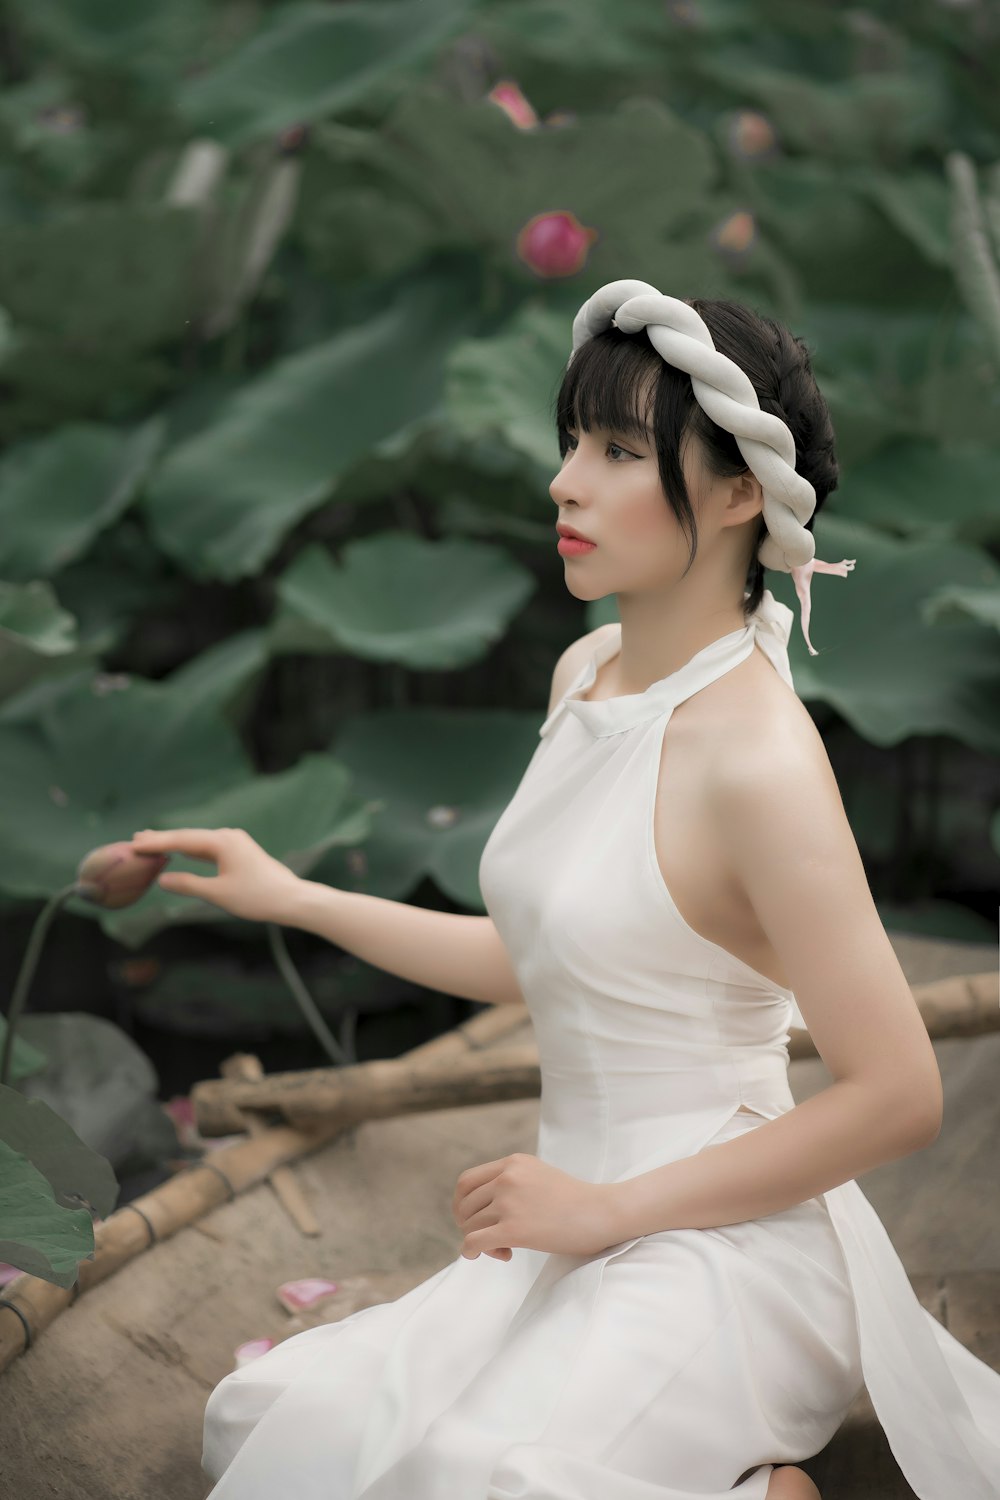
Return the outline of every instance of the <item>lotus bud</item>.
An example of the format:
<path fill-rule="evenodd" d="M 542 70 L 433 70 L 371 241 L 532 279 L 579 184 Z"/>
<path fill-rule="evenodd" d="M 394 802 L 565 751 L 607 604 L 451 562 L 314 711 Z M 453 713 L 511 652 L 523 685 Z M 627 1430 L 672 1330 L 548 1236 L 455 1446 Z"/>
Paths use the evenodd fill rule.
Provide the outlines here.
<path fill-rule="evenodd" d="M 114 910 L 132 905 L 145 894 L 169 861 L 169 854 L 138 851 L 130 841 L 119 841 L 97 847 L 85 856 L 77 870 L 75 894 L 105 909 Z"/>
<path fill-rule="evenodd" d="M 538 126 L 537 114 L 516 83 L 510 80 L 502 80 L 488 94 L 488 99 L 499 106 L 519 129 L 531 129 Z"/>
<path fill-rule="evenodd" d="M 749 160 L 765 160 L 778 155 L 778 142 L 773 126 L 766 116 L 754 110 L 739 110 L 730 120 L 728 132 L 729 149 L 736 156 Z"/>
<path fill-rule="evenodd" d="M 519 232 L 516 242 L 517 255 L 538 275 L 546 277 L 572 276 L 582 269 L 586 261 L 591 244 L 599 238 L 598 231 L 583 225 L 571 211 L 555 211 L 534 216 Z"/>
<path fill-rule="evenodd" d="M 288 127 L 279 132 L 277 140 L 278 155 L 293 156 L 303 151 L 309 140 L 310 131 L 307 125 L 299 123 Z"/>
<path fill-rule="evenodd" d="M 757 241 L 757 228 L 754 216 L 746 211 L 736 211 L 715 226 L 710 235 L 710 241 L 728 263 L 733 266 L 739 266 L 748 258 Z"/>

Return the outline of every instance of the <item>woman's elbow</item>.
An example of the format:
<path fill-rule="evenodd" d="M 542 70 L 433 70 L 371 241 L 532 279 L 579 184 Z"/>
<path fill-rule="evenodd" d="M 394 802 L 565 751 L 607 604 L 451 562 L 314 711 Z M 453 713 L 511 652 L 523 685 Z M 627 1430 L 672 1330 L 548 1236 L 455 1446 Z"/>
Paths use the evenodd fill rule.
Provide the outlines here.
<path fill-rule="evenodd" d="M 917 1110 L 915 1116 L 915 1149 L 923 1149 L 938 1139 L 943 1123 L 944 1112 L 943 1101 L 943 1091 L 939 1074 L 928 1086 L 914 1091 L 913 1098 L 919 1097 L 923 1107 Z"/>

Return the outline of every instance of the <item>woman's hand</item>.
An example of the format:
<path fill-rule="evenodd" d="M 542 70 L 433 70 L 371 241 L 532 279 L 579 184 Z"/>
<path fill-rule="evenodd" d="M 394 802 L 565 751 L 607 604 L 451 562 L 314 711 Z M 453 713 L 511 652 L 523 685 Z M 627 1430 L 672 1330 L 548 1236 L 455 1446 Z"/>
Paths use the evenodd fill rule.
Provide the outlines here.
<path fill-rule="evenodd" d="M 555 1253 L 594 1254 L 617 1242 L 611 1218 L 609 1185 L 581 1181 L 527 1153 L 518 1153 L 465 1170 L 458 1178 L 452 1205 L 453 1217 L 465 1236 L 461 1255 L 474 1260 L 481 1252 L 509 1261 L 512 1247 L 532 1248 Z"/>
<path fill-rule="evenodd" d="M 232 915 L 254 921 L 268 921 L 282 923 L 300 879 L 285 865 L 266 853 L 245 830 L 237 828 L 197 829 L 145 830 L 133 835 L 132 845 L 139 852 L 176 852 L 215 863 L 218 873 L 212 878 L 184 872 L 168 872 L 158 877 L 157 886 L 171 893 L 198 896 Z"/>

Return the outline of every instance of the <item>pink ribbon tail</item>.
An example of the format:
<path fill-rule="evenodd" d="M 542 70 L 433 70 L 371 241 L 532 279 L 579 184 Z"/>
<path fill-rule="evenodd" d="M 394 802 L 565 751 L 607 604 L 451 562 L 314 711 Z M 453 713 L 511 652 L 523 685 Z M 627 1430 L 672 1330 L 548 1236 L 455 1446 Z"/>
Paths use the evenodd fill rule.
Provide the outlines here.
<path fill-rule="evenodd" d="M 846 577 L 849 571 L 854 569 L 856 559 L 845 559 L 837 563 L 829 563 L 814 557 L 810 562 L 790 570 L 800 605 L 800 625 L 810 655 L 815 656 L 819 652 L 812 646 L 808 631 L 811 609 L 811 579 L 814 572 Z"/>

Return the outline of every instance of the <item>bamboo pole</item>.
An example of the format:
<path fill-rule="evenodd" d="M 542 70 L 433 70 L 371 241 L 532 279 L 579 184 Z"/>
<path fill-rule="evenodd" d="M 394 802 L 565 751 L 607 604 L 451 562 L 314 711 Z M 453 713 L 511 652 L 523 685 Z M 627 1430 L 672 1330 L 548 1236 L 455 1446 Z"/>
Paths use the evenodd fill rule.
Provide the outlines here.
<path fill-rule="evenodd" d="M 279 1202 L 292 1221 L 304 1236 L 318 1236 L 321 1232 L 321 1226 L 296 1177 L 288 1164 L 274 1167 L 268 1178 Z M 265 1075 L 259 1058 L 251 1054 L 238 1053 L 224 1060 L 220 1070 L 222 1076 L 232 1078 L 259 1079 Z M 246 1132 L 253 1138 L 266 1133 L 268 1126 L 259 1111 L 248 1110 L 244 1112 Z"/>
<path fill-rule="evenodd" d="M 345 1127 L 340 1118 L 329 1118 L 302 1129 L 286 1124 L 266 1128 L 265 1133 L 218 1149 L 95 1224 L 95 1259 L 79 1263 L 77 1283 L 67 1289 L 26 1273 L 0 1289 L 3 1300 L 14 1304 L 27 1322 L 33 1343 L 67 1306 L 95 1285 L 111 1276 L 157 1242 L 162 1241 L 270 1175 L 274 1170 L 319 1148 L 341 1134 Z M 523 1006 L 503 1004 L 478 1013 L 450 1031 L 410 1050 L 405 1057 L 439 1059 L 479 1053 L 524 1024 Z M 11 1307 L 0 1305 L 0 1373 L 26 1349 L 26 1334 L 21 1318 Z"/>
<path fill-rule="evenodd" d="M 485 1054 L 468 1054 L 452 1062 L 445 1054 L 440 1065 L 427 1053 L 342 1067 L 329 1067 L 272 1074 L 253 1081 L 214 1079 L 198 1082 L 191 1091 L 198 1130 L 206 1137 L 223 1136 L 241 1131 L 240 1110 L 272 1110 L 296 1124 L 331 1116 L 353 1124 L 362 1119 L 539 1095 L 540 1077 L 536 1043 L 531 1041 L 515 1048 L 491 1049 Z M 990 972 L 952 977 L 911 987 L 931 1039 L 980 1035 L 1000 1028 L 1000 991 L 997 973 Z M 788 1045 L 790 1060 L 817 1055 L 815 1045 L 807 1031 L 792 1030 Z M 502 1008 L 517 1010 L 526 1025 L 530 1019 L 526 1006 L 520 1002 Z"/>
<path fill-rule="evenodd" d="M 332 1118 L 345 1125 L 363 1120 L 483 1103 L 537 1096 L 541 1088 L 537 1044 L 531 1039 L 517 1046 L 498 1047 L 454 1057 L 378 1060 L 340 1067 L 293 1071 L 265 1076 L 258 1080 L 207 1079 L 195 1085 L 191 1095 L 199 1133 L 207 1137 L 226 1136 L 246 1128 L 242 1111 L 277 1110 L 289 1123 L 307 1125 L 315 1119 Z"/>

